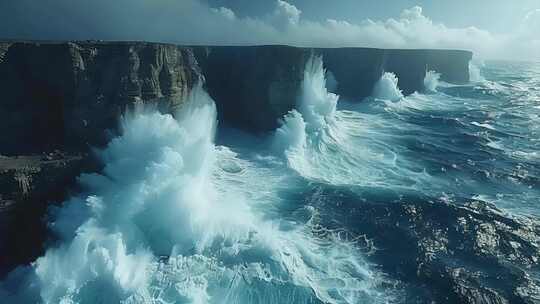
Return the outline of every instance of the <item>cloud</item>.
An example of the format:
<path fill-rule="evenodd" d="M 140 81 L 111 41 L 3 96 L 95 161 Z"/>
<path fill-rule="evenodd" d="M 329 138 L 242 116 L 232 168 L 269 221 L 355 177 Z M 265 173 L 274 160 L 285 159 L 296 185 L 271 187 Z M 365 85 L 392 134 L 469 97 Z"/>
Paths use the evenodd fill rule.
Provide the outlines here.
<path fill-rule="evenodd" d="M 537 9 L 530 12 L 525 16 L 524 21 L 524 28 L 530 33 L 537 33 L 537 35 L 540 31 L 540 9 Z"/>
<path fill-rule="evenodd" d="M 333 19 L 318 21 L 303 18 L 301 9 L 283 0 L 276 0 L 274 9 L 263 16 L 239 18 L 231 9 L 224 7 L 212 8 L 198 0 L 80 0 L 75 6 L 72 0 L 53 0 L 47 5 L 37 6 L 33 0 L 20 0 L 10 4 L 0 4 L 0 34 L 9 38 L 139 40 L 170 42 L 185 44 L 223 44 L 227 45 L 256 44 L 286 44 L 298 46 L 328 47 L 349 46 L 358 46 L 388 48 L 437 48 L 468 49 L 485 58 L 529 59 L 540 60 L 540 8 L 524 16 L 522 24 L 504 34 L 496 34 L 474 27 L 453 28 L 437 22 L 425 15 L 421 7 L 417 6 L 404 10 L 398 17 L 385 20 L 365 20 L 355 23 Z"/>
<path fill-rule="evenodd" d="M 278 26 L 282 24 L 290 25 L 294 26 L 298 24 L 300 19 L 301 11 L 296 7 L 284 1 L 277 0 L 275 9 L 274 14 L 274 20 Z"/>
<path fill-rule="evenodd" d="M 211 10 L 215 13 L 227 19 L 232 20 L 236 19 L 236 17 L 235 12 L 230 9 L 225 7 L 221 7 L 219 8 L 212 8 Z"/>

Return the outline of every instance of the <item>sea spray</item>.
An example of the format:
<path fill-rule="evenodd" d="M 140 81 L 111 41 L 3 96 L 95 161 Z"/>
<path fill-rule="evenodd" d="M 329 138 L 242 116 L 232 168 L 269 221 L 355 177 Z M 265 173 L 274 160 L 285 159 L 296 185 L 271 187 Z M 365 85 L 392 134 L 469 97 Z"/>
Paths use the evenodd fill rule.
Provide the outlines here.
<path fill-rule="evenodd" d="M 314 150 L 317 147 L 324 148 L 326 139 L 331 133 L 330 129 L 334 127 L 335 123 L 335 115 L 337 103 L 339 96 L 329 92 L 326 86 L 326 73 L 321 56 L 312 55 L 306 63 L 299 95 L 296 101 L 296 108 L 288 113 L 281 121 L 281 126 L 276 131 L 273 145 L 276 151 L 284 153 L 290 167 L 307 176 L 311 176 L 317 172 L 312 172 Z"/>
<path fill-rule="evenodd" d="M 333 118 L 336 110 L 337 102 L 339 98 L 336 94 L 330 93 L 326 87 L 326 72 L 323 65 L 323 61 L 321 56 L 312 55 L 307 62 L 304 72 L 304 78 L 301 85 L 301 92 L 297 102 L 297 107 L 305 121 L 308 130 L 314 132 L 326 127 Z"/>
<path fill-rule="evenodd" d="M 304 178 L 335 185 L 352 185 L 364 187 L 393 188 L 400 188 L 404 191 L 415 191 L 420 185 L 427 184 L 431 178 L 415 160 L 404 159 L 404 156 L 398 153 L 401 146 L 392 135 L 384 133 L 395 126 L 387 123 L 382 117 L 389 110 L 406 100 L 397 86 L 398 80 L 394 74 L 385 73 L 374 89 L 383 102 L 376 99 L 369 99 L 363 104 L 349 105 L 350 110 L 336 110 L 338 96 L 327 91 L 324 77 L 325 73 L 321 57 L 314 56 L 306 65 L 303 81 L 296 108 L 284 117 L 274 135 L 274 146 L 277 152 L 284 155 L 288 167 Z M 364 107 L 367 113 L 359 112 Z"/>
<path fill-rule="evenodd" d="M 372 97 L 379 99 L 393 101 L 398 101 L 404 97 L 402 92 L 399 88 L 398 83 L 398 77 L 393 73 L 385 72 L 377 82 L 374 87 Z"/>
<path fill-rule="evenodd" d="M 63 207 L 53 211 L 51 226 L 59 237 L 59 244 L 51 248 L 30 267 L 15 271 L 0 287 L 0 292 L 9 302 L 76 303 L 289 303 L 376 303 L 388 298 L 377 290 L 378 279 L 363 260 L 354 241 L 345 240 L 331 230 L 327 230 L 318 223 L 316 210 L 306 205 L 303 213 L 308 215 L 307 220 L 286 220 L 266 212 L 282 204 L 278 189 L 294 187 L 290 182 L 279 187 L 283 174 L 279 168 L 269 168 L 241 159 L 230 149 L 213 145 L 216 120 L 215 105 L 199 86 L 192 94 L 184 111 L 176 115 L 179 119 L 146 107 L 138 107 L 123 117 L 121 125 L 122 135 L 114 139 L 99 154 L 105 165 L 103 174 L 89 174 L 79 177 L 85 192 L 64 203 Z M 300 136 L 293 136 L 296 147 L 304 145 Z M 261 184 L 266 185 L 265 191 L 251 191 Z M 321 108 L 327 113 L 329 108 L 313 107 L 314 114 Z M 12 286 L 18 282 L 18 289 Z"/>
<path fill-rule="evenodd" d="M 430 92 L 432 93 L 437 92 L 437 88 L 440 80 L 441 74 L 431 70 L 427 71 L 423 81 L 424 85 L 424 89 L 426 92 Z"/>
<path fill-rule="evenodd" d="M 474 60 L 469 61 L 469 76 L 470 82 L 477 83 L 486 81 L 485 80 L 485 79 L 482 75 L 481 69 L 484 65 L 484 64 L 481 60 L 477 59 L 472 59 Z"/>

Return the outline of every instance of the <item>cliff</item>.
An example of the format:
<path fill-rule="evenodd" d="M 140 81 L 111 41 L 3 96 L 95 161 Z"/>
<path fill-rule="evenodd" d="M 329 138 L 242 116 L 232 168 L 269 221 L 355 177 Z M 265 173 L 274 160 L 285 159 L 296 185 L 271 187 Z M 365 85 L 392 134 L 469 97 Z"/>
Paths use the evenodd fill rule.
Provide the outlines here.
<path fill-rule="evenodd" d="M 315 49 L 284 46 L 194 47 L 134 42 L 115 43 L 95 42 L 54 43 L 0 43 L 0 87 L 3 97 L 0 107 L 0 128 L 12 131 L 11 135 L 0 137 L 0 153 L 36 152 L 68 147 L 78 151 L 82 147 L 103 145 L 108 139 L 103 130 L 114 129 L 118 115 L 128 104 L 138 101 L 154 101 L 168 112 L 179 106 L 186 94 L 203 74 L 206 79 L 206 88 L 217 103 L 222 121 L 254 132 L 269 131 L 276 128 L 278 119 L 294 107 L 298 88 L 302 80 L 304 65 L 311 54 L 322 55 L 327 69 L 332 72 L 338 82 L 337 93 L 348 99 L 360 101 L 371 94 L 374 85 L 384 71 L 398 74 L 400 88 L 407 94 L 422 90 L 426 70 L 434 70 L 442 74 L 442 80 L 453 83 L 464 83 L 468 81 L 468 64 L 473 54 L 466 51 L 436 50 L 389 50 L 362 48 Z"/>
<path fill-rule="evenodd" d="M 338 83 L 337 93 L 347 98 L 358 100 L 371 95 L 374 84 L 378 81 L 384 72 L 393 72 L 399 77 L 399 86 L 406 95 L 423 90 L 423 83 L 426 72 L 431 70 L 441 73 L 441 80 L 456 84 L 463 84 L 469 82 L 469 63 L 472 58 L 472 53 L 467 51 L 451 50 L 391 50 L 373 49 L 344 48 L 340 49 L 320 49 L 316 51 L 324 55 L 326 67 L 333 73 Z"/>
<path fill-rule="evenodd" d="M 0 106 L 0 129 L 10 131 L 10 136 L 0 136 L 0 150 L 1 154 L 20 153 L 32 153 L 52 150 L 57 148 L 79 150 L 84 147 L 103 145 L 107 140 L 104 130 L 115 128 L 119 114 L 127 104 L 137 101 L 147 101 L 152 100 L 171 108 L 176 107 L 201 75 L 190 49 L 169 45 L 142 43 L 103 43 L 79 42 L 77 43 L 25 43 L 3 44 L 0 48 L 0 91 L 2 95 Z"/>
<path fill-rule="evenodd" d="M 374 86 L 384 72 L 393 72 L 398 76 L 400 87 L 406 95 L 424 89 L 424 78 L 427 71 L 433 70 L 441 74 L 441 79 L 450 83 L 463 84 L 469 81 L 469 62 L 472 58 L 472 53 L 467 51 L 441 50 L 390 50 L 363 48 L 333 48 L 329 49 L 313 48 L 297 48 L 286 46 L 248 46 L 244 47 L 194 47 L 194 52 L 206 78 L 207 90 L 216 102 L 223 121 L 250 131 L 261 132 L 274 130 L 277 126 L 278 119 L 294 107 L 299 87 L 302 81 L 305 62 L 313 54 L 323 56 L 325 66 L 334 76 L 338 84 L 336 93 L 350 100 L 359 101 L 371 95 Z"/>
<path fill-rule="evenodd" d="M 62 202 L 75 185 L 76 177 L 83 172 L 100 170 L 99 164 L 91 157 L 90 148 L 104 146 L 115 131 L 120 113 L 133 102 L 153 102 L 163 111 L 172 112 L 181 105 L 185 96 L 201 77 L 200 71 L 190 48 L 150 43 L 100 43 L 88 42 L 66 43 L 22 43 L 0 43 L 0 129 L 4 132 L 0 138 L 0 250 L 2 254 L 0 261 L 0 276 L 15 265 L 28 262 L 41 254 L 46 238 L 46 227 L 43 219 L 50 204 Z"/>
<path fill-rule="evenodd" d="M 0 129 L 4 131 L 0 139 L 0 235 L 7 236 L 0 241 L 3 258 L 0 264 L 0 275 L 17 264 L 27 262 L 39 255 L 46 236 L 46 228 L 42 220 L 49 204 L 62 201 L 75 184 L 76 178 L 82 172 L 100 170 L 89 152 L 91 147 L 102 147 L 116 130 L 118 115 L 134 102 L 155 103 L 162 112 L 173 112 L 181 106 L 185 97 L 200 79 L 205 79 L 206 88 L 217 104 L 221 123 L 227 123 L 251 132 L 269 132 L 277 127 L 278 119 L 295 107 L 299 87 L 302 81 L 305 63 L 312 54 L 322 55 L 326 66 L 334 75 L 338 83 L 337 93 L 349 99 L 360 101 L 371 94 L 374 85 L 384 71 L 395 72 L 400 79 L 400 86 L 407 93 L 422 90 L 426 70 L 433 69 L 442 74 L 442 79 L 450 82 L 461 83 L 468 81 L 468 63 L 472 56 L 471 52 L 420 50 L 388 50 L 357 48 L 327 49 L 298 48 L 285 46 L 193 47 L 137 42 L 0 42 Z"/>
<path fill-rule="evenodd" d="M 285 46 L 255 46 L 251 47 L 195 47 L 194 52 L 205 76 L 207 90 L 216 102 L 219 114 L 223 121 L 253 132 L 268 131 L 275 129 L 278 121 L 283 115 L 294 108 L 299 87 L 303 79 L 305 64 L 311 54 L 311 50 Z"/>

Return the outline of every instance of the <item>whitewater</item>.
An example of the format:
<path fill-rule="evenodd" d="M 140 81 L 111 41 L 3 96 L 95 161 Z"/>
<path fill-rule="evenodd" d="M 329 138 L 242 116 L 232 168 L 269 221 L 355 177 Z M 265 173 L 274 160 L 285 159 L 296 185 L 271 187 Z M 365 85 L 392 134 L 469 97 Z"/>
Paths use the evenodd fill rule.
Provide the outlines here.
<path fill-rule="evenodd" d="M 372 96 L 362 101 L 345 101 L 332 91 L 338 85 L 330 71 L 325 71 L 323 57 L 313 56 L 307 63 L 296 107 L 280 120 L 280 127 L 263 138 L 219 127 L 214 102 L 199 84 L 188 97 L 182 110 L 174 115 L 163 114 L 151 106 L 140 104 L 127 111 L 120 120 L 121 135 L 111 140 L 105 149 L 96 152 L 104 166 L 103 172 L 79 176 L 82 192 L 50 211 L 49 226 L 57 240 L 31 265 L 17 268 L 0 285 L 0 297 L 11 303 L 400 303 L 409 287 L 390 275 L 369 257 L 378 249 L 361 232 L 362 223 L 341 221 L 348 210 L 342 208 L 342 200 L 354 200 L 360 209 L 363 201 L 384 199 L 399 204 L 405 195 L 461 203 L 473 200 L 490 201 L 512 216 L 540 215 L 537 199 L 540 195 L 540 68 L 496 62 L 475 71 L 470 84 L 458 86 L 444 83 L 436 71 L 427 71 L 423 91 L 404 97 L 395 74 L 385 72 L 373 89 Z"/>

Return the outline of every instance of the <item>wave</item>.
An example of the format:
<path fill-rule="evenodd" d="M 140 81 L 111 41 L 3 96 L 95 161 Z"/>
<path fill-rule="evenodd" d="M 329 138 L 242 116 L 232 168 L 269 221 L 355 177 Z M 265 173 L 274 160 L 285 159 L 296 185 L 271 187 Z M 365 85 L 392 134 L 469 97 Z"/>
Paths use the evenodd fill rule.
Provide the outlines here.
<path fill-rule="evenodd" d="M 282 119 L 281 125 L 275 132 L 273 141 L 274 149 L 284 155 L 288 166 L 301 176 L 308 179 L 334 185 L 350 185 L 391 189 L 414 189 L 431 178 L 423 168 L 410 161 L 403 162 L 403 158 L 399 153 L 401 147 L 389 132 L 394 127 L 384 116 L 385 110 L 378 107 L 386 103 L 399 104 L 388 100 L 366 100 L 365 105 L 378 105 L 363 113 L 360 109 L 362 105 L 352 105 L 347 109 L 337 110 L 336 105 L 339 97 L 327 91 L 325 81 L 322 57 L 313 56 L 306 66 L 301 93 L 297 101 L 297 106 Z M 396 75 L 385 73 L 375 91 L 387 86 L 380 83 L 389 84 L 390 91 L 399 92 Z"/>
<path fill-rule="evenodd" d="M 387 100 L 392 101 L 396 101 L 401 100 L 404 96 L 398 85 L 398 77 L 394 73 L 386 72 L 381 76 L 379 81 L 375 84 L 372 96 L 377 99 Z"/>
<path fill-rule="evenodd" d="M 482 75 L 481 69 L 484 64 L 484 63 L 478 60 L 471 60 L 469 63 L 469 76 L 470 82 L 475 83 L 481 83 L 486 81 L 486 80 Z"/>
<path fill-rule="evenodd" d="M 477 100 L 478 92 L 483 87 L 473 86 L 440 87 L 441 91 L 428 94 L 415 93 L 396 101 L 388 99 L 368 98 L 360 103 L 348 103 L 341 101 L 335 110 L 326 112 L 310 129 L 304 117 L 302 103 L 309 102 L 309 87 L 315 92 L 324 92 L 324 82 L 306 81 L 313 86 L 304 85 L 296 109 L 283 118 L 281 127 L 276 130 L 274 141 L 280 142 L 288 167 L 301 176 L 311 181 L 340 186 L 351 186 L 360 194 L 374 189 L 391 197 L 400 193 L 414 193 L 438 197 L 452 193 L 459 193 L 462 197 L 472 199 L 475 194 L 491 191 L 494 187 L 505 188 L 505 181 L 514 178 L 514 169 L 506 168 L 495 174 L 486 158 L 490 159 L 501 153 L 503 147 L 498 146 L 512 134 L 501 131 L 505 127 L 493 120 L 493 111 L 485 111 L 491 100 Z M 385 75 L 382 79 L 390 80 L 392 91 L 398 82 L 397 77 Z M 319 73 L 315 78 L 323 79 L 324 69 L 305 69 L 311 73 Z M 328 104 L 333 108 L 335 96 L 320 94 L 316 96 L 327 96 Z M 535 180 L 524 178 L 519 175 L 516 181 L 531 184 Z M 518 159 L 517 154 L 509 154 L 512 159 Z"/>
<path fill-rule="evenodd" d="M 282 181 L 283 173 L 277 168 L 239 158 L 231 149 L 213 144 L 216 125 L 216 108 L 210 97 L 199 87 L 192 93 L 185 109 L 174 117 L 141 105 L 121 118 L 122 135 L 112 140 L 99 155 L 105 165 L 103 173 L 81 175 L 80 182 L 86 191 L 66 202 L 52 213 L 51 227 L 59 238 L 59 243 L 49 249 L 29 267 L 16 270 L 0 286 L 0 293 L 8 302 L 77 303 L 312 303 L 377 303 L 389 298 L 377 290 L 378 276 L 363 259 L 355 241 L 342 238 L 340 233 L 325 229 L 319 223 L 317 210 L 309 205 L 297 207 L 306 215 L 304 220 L 273 216 L 271 211 L 283 203 L 279 193 L 282 189 L 294 187 L 291 183 Z M 318 124 L 316 115 L 332 113 L 332 108 L 316 102 L 302 109 L 312 113 L 312 124 Z M 321 80 L 313 77 L 314 84 Z"/>
<path fill-rule="evenodd" d="M 430 92 L 437 92 L 437 88 L 439 85 L 441 74 L 430 70 L 431 71 L 427 71 L 424 80 L 424 87 L 425 91 Z"/>

